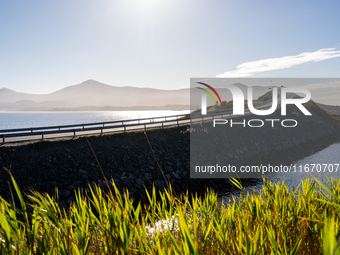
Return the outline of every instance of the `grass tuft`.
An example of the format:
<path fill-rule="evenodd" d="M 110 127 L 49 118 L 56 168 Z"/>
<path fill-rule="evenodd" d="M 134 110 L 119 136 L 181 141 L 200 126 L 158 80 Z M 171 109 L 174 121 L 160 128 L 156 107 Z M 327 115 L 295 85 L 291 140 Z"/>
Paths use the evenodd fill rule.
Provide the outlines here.
<path fill-rule="evenodd" d="M 104 193 L 99 186 L 90 186 L 88 195 L 75 190 L 76 200 L 67 211 L 59 207 L 56 198 L 36 192 L 26 196 L 32 208 L 32 213 L 28 213 L 27 205 L 12 175 L 13 186 L 20 203 L 8 202 L 0 197 L 0 254 L 7 254 L 340 254 L 339 246 L 340 181 L 335 179 L 329 180 L 327 187 L 318 180 L 306 179 L 297 188 L 289 189 L 284 182 L 276 184 L 264 180 L 263 190 L 249 194 L 242 192 L 241 198 L 228 204 L 219 202 L 217 195 L 212 190 L 207 190 L 204 198 L 193 195 L 183 194 L 175 196 L 170 185 L 157 196 L 155 188 L 147 195 L 149 204 L 133 206 L 133 200 L 127 191 L 122 195 L 112 181 L 112 191 Z M 241 191 L 245 190 L 237 179 L 231 180 Z"/>

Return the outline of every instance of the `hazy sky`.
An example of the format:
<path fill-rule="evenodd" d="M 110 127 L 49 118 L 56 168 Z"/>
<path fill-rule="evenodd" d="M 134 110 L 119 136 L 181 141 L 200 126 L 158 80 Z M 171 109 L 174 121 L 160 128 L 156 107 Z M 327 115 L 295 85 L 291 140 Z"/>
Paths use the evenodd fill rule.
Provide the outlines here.
<path fill-rule="evenodd" d="M 117 86 L 127 86 L 150 87 L 164 89 L 175 89 L 189 87 L 190 77 L 340 77 L 340 34 L 339 1 L 287 1 L 167 0 L 64 0 L 53 1 L 23 0 L 8 1 L 1 0 L 0 5 L 0 88 L 5 87 L 18 91 L 33 93 L 48 93 L 90 79 Z"/>

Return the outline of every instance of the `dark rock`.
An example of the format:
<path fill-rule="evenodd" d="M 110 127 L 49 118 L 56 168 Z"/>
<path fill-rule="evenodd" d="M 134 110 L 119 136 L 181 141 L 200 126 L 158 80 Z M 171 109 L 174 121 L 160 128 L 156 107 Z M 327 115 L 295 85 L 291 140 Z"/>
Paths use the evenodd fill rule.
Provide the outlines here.
<path fill-rule="evenodd" d="M 69 197 L 71 193 L 69 190 L 65 189 L 61 191 L 61 196 L 65 197 Z"/>
<path fill-rule="evenodd" d="M 151 180 L 152 178 L 152 174 L 148 173 L 145 173 L 144 176 L 144 180 Z"/>
<path fill-rule="evenodd" d="M 61 210 L 67 207 L 65 202 L 64 201 L 60 201 L 59 204 L 59 206 Z"/>
<path fill-rule="evenodd" d="M 145 184 L 143 180 L 142 182 L 142 180 L 138 178 L 137 180 L 136 178 L 135 184 L 137 188 L 141 188 L 144 187 Z"/>
<path fill-rule="evenodd" d="M 99 185 L 102 189 L 104 186 L 101 179 L 99 179 L 98 182 Z"/>
<path fill-rule="evenodd" d="M 167 165 L 164 167 L 164 171 L 167 172 L 172 172 L 173 170 L 173 169 L 171 165 Z"/>
<path fill-rule="evenodd" d="M 120 185 L 120 180 L 118 179 L 113 179 L 113 183 L 114 182 L 116 186 Z"/>
<path fill-rule="evenodd" d="M 170 174 L 165 174 L 165 176 L 167 180 L 171 180 L 171 178 Z"/>
<path fill-rule="evenodd" d="M 126 183 L 125 181 L 127 188 L 129 188 L 129 189 L 133 187 L 133 185 L 131 181 L 127 180 L 126 179 Z"/>
<path fill-rule="evenodd" d="M 180 176 L 179 176 L 174 172 L 172 172 L 171 175 L 176 179 L 181 179 Z"/>
<path fill-rule="evenodd" d="M 154 183 L 156 188 L 160 190 L 162 190 L 164 186 L 164 181 L 162 180 L 156 180 Z"/>

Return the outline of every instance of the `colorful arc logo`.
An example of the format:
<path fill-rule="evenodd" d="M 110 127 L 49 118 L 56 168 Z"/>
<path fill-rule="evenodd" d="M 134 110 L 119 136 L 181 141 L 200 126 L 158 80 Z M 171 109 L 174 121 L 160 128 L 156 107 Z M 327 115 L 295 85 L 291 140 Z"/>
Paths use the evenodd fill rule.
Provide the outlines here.
<path fill-rule="evenodd" d="M 205 86 L 211 90 L 217 97 L 220 103 L 221 106 L 222 104 L 222 102 L 220 97 L 216 90 L 211 86 L 207 84 L 200 82 L 196 82 L 198 83 Z M 202 90 L 206 92 L 206 93 L 210 95 L 210 96 L 213 100 L 216 106 L 217 104 L 217 103 L 214 97 L 208 90 L 203 88 L 197 87 L 197 88 Z"/>

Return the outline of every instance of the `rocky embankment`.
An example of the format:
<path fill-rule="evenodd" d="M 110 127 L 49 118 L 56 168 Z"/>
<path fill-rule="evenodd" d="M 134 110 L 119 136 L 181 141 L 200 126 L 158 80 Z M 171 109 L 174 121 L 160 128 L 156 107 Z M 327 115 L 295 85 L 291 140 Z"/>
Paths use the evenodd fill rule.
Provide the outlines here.
<path fill-rule="evenodd" d="M 8 199 L 10 195 L 8 184 L 10 177 L 3 167 L 10 169 L 20 188 L 27 191 L 32 189 L 53 194 L 55 187 L 58 187 L 61 204 L 65 206 L 74 199 L 74 189 L 81 188 L 87 189 L 89 183 L 97 183 L 103 187 L 104 183 L 103 172 L 108 181 L 113 181 L 121 191 L 127 188 L 132 196 L 139 198 L 145 194 L 145 187 L 151 190 L 153 183 L 159 189 L 167 185 L 155 159 L 155 156 L 166 177 L 177 191 L 184 191 L 188 189 L 192 191 L 203 191 L 208 187 L 221 190 L 228 190 L 234 188 L 228 180 L 190 180 L 189 166 L 190 150 L 190 137 L 187 126 L 160 130 L 147 131 L 147 135 L 155 155 L 154 157 L 146 136 L 143 132 L 117 134 L 91 137 L 72 140 L 55 141 L 51 142 L 45 141 L 37 143 L 19 146 L 0 146 L 0 195 Z"/>
<path fill-rule="evenodd" d="M 145 187 L 150 190 L 153 184 L 159 189 L 165 186 L 164 178 L 155 159 L 156 157 L 165 177 L 177 191 L 204 191 L 208 186 L 220 192 L 229 191 L 236 188 L 226 179 L 190 179 L 190 132 L 198 132 L 186 127 L 147 131 L 147 135 L 153 150 L 153 153 L 145 134 L 141 132 L 116 134 L 77 139 L 48 142 L 49 141 L 17 146 L 0 146 L 0 195 L 6 199 L 10 198 L 8 183 L 10 176 L 3 168 L 9 168 L 21 189 L 27 193 L 31 189 L 52 194 L 57 186 L 59 191 L 61 205 L 65 206 L 74 199 L 74 189 L 80 188 L 87 189 L 92 182 L 104 186 L 104 175 L 109 181 L 113 180 L 120 190 L 127 188 L 132 195 L 137 198 L 143 197 L 145 193 Z M 313 112 L 313 118 L 308 118 L 291 111 L 287 117 L 298 119 L 300 128 L 295 130 L 279 128 L 263 128 L 248 130 L 233 129 L 228 138 L 228 143 L 223 143 L 225 153 L 231 162 L 239 163 L 259 161 L 259 154 L 264 162 L 272 158 L 274 162 L 289 163 L 322 149 L 339 139 L 339 128 L 322 112 L 317 109 Z M 269 140 L 273 139 L 274 143 L 268 144 Z M 249 179 L 248 183 L 255 182 Z"/>
<path fill-rule="evenodd" d="M 213 127 L 212 122 L 194 125 L 191 126 L 191 162 L 196 166 L 215 166 L 217 162 L 219 166 L 234 166 L 238 171 L 241 167 L 248 166 L 287 166 L 306 156 L 313 154 L 318 151 L 339 140 L 339 125 L 337 119 L 333 115 L 329 115 L 311 100 L 306 106 L 312 114 L 312 116 L 305 116 L 296 106 L 288 105 L 286 116 L 281 116 L 281 110 L 277 109 L 273 114 L 266 116 L 260 116 L 250 115 L 232 118 L 235 124 L 231 127 L 231 120 L 226 124 L 217 124 Z M 212 174 L 208 173 L 195 173 L 194 169 L 190 169 L 195 177 L 223 178 L 232 176 L 222 172 Z M 261 178 L 261 173 L 239 172 L 235 172 L 233 177 L 249 178 L 253 177 Z M 275 173 L 271 176 L 280 177 L 280 173 Z M 284 123 L 285 127 L 281 124 L 284 119 Z M 294 178 L 294 172 L 290 175 Z M 263 125 L 262 127 L 253 127 Z M 287 127 L 296 125 L 295 127 Z"/>

